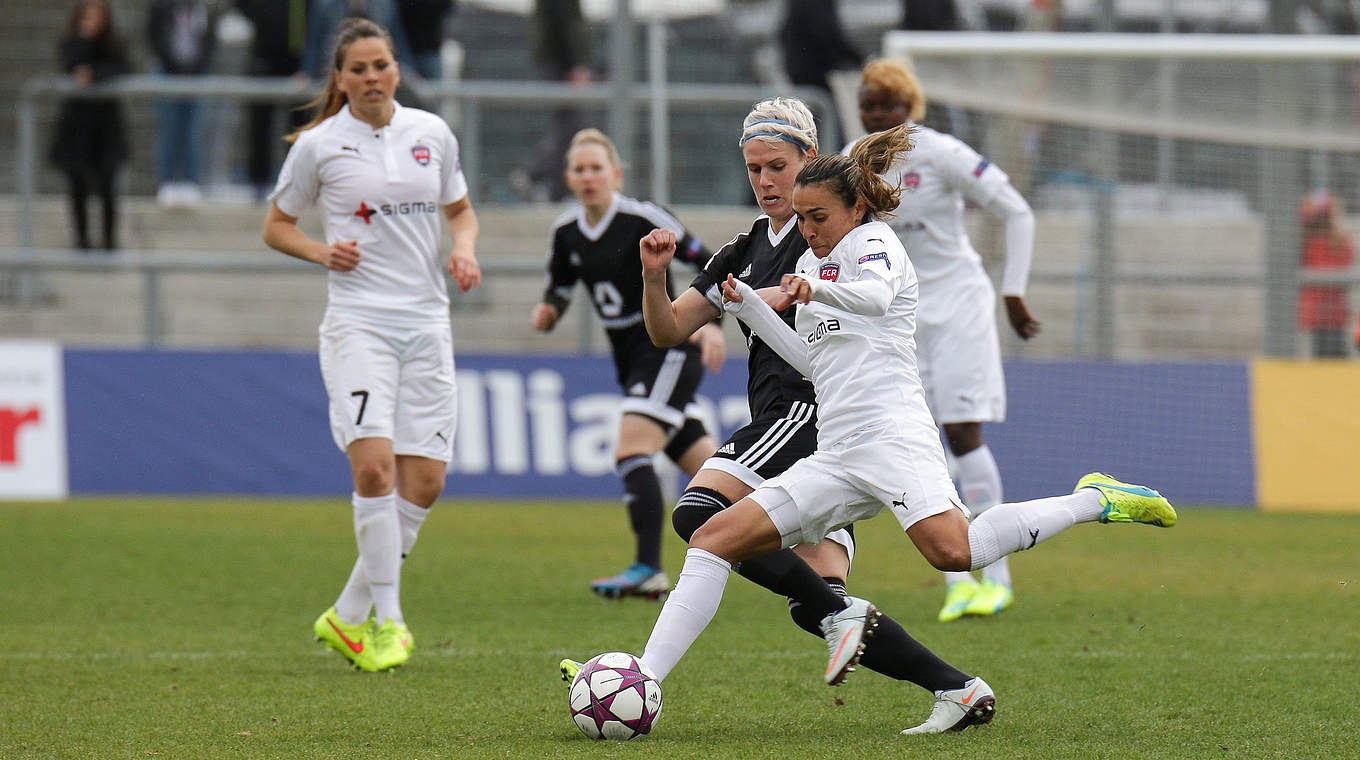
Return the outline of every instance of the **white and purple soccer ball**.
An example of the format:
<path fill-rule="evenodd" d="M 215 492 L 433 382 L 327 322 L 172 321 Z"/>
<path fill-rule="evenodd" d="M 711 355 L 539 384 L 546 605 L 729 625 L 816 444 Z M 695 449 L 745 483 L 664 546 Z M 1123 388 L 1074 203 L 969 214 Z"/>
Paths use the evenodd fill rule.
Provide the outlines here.
<path fill-rule="evenodd" d="M 661 687 L 651 670 L 635 656 L 621 652 L 608 652 L 596 656 L 583 664 L 571 684 L 569 702 L 572 718 L 579 729 L 590 739 L 626 741 L 648 734 L 659 717 L 662 707 Z"/>

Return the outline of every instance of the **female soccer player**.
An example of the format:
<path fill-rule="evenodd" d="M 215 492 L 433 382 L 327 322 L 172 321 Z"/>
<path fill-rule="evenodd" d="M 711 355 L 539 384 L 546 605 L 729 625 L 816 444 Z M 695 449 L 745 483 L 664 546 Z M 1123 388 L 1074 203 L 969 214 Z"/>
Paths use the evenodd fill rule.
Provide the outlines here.
<path fill-rule="evenodd" d="M 700 420 L 686 416 L 706 367 L 717 372 L 725 357 L 725 341 L 717 324 L 707 325 L 694 337 L 697 345 L 685 340 L 669 350 L 653 346 L 642 323 L 642 284 L 637 254 L 638 241 L 656 228 L 668 229 L 680 238 L 681 259 L 697 266 L 710 256 L 700 241 L 662 208 L 620 194 L 624 173 L 614 144 L 600 130 L 591 128 L 576 132 L 566 154 L 566 182 L 579 201 L 559 217 L 552 226 L 546 291 L 529 316 L 532 328 L 549 332 L 565 312 L 578 279 L 585 284 L 611 343 L 618 381 L 625 394 L 615 455 L 618 472 L 623 481 L 631 526 L 636 538 L 636 561 L 617 575 L 592 581 L 593 592 L 611 598 L 642 596 L 655 598 L 671 588 L 661 562 L 664 507 L 661 485 L 652 465 L 652 457 L 661 450 L 691 477 L 716 448 Z"/>
<path fill-rule="evenodd" d="M 644 311 L 649 332 L 659 345 L 676 345 L 721 312 L 720 283 L 732 275 L 759 287 L 779 284 L 782 274 L 791 271 L 807 246 L 794 221 L 792 198 L 795 176 L 817 153 L 817 132 L 811 111 L 797 99 L 775 98 L 757 103 L 745 119 L 739 142 L 755 197 L 765 213 L 756 219 L 750 231 L 734 238 L 711 259 L 689 288 L 672 302 L 665 278 L 674 247 L 671 241 L 647 248 L 651 238 L 666 235 L 660 230 L 644 241 L 641 252 L 644 263 Z M 748 391 L 752 421 L 729 438 L 693 479 L 676 508 L 673 519 L 678 533 L 688 541 L 700 524 L 816 450 L 816 397 L 811 383 L 749 330 Z M 800 627 L 821 637 L 823 621 L 831 612 L 845 608 L 844 589 L 855 547 L 849 526 L 835 529 L 821 543 L 804 543 L 742 562 L 738 572 L 757 584 L 789 598 L 790 613 Z M 969 684 L 971 677 L 936 656 L 890 617 L 879 614 L 874 647 L 863 653 L 863 665 L 897 680 L 907 680 L 937 694 Z M 991 702 L 985 701 L 977 718 L 991 715 Z M 564 669 L 569 675 L 575 663 L 564 660 Z"/>
<path fill-rule="evenodd" d="M 891 228 L 875 218 L 897 206 L 899 192 L 879 177 L 910 144 L 911 128 L 902 126 L 867 137 L 849 155 L 813 158 L 798 174 L 793 199 L 801 231 L 810 248 L 778 287 L 760 293 L 731 275 L 723 285 L 726 307 L 815 385 L 819 411 L 817 451 L 710 519 L 693 534 L 679 580 L 662 609 L 641 659 L 662 679 L 666 677 L 714 615 L 733 564 L 790 546 L 819 541 L 832 530 L 890 508 L 922 555 L 938 569 L 960 571 L 983 567 L 1004 555 L 1029 548 L 1079 522 L 1140 522 L 1170 527 L 1177 518 L 1170 504 L 1154 491 L 1094 473 L 1082 477 L 1071 495 L 997 506 L 970 523 L 946 469 L 943 452 L 916 370 L 913 338 L 917 285 L 912 267 Z M 879 613 L 869 601 L 852 598 L 848 607 L 830 613 L 822 626 L 831 655 L 825 679 L 837 683 L 855 662 Z M 959 689 L 939 692 L 930 719 L 909 733 L 936 732 L 991 718 L 976 708 L 980 700 L 995 701 L 990 688 L 979 678 Z M 794 330 L 763 299 L 782 309 L 798 302 Z M 665 247 L 666 232 L 658 231 L 644 241 L 644 249 Z"/>
<path fill-rule="evenodd" d="M 918 369 L 931 411 L 945 433 L 963 501 L 976 516 L 1002 502 L 1001 476 L 993 455 L 982 439 L 982 422 L 1004 422 L 1006 401 L 1000 349 L 995 322 L 995 291 L 963 224 L 964 200 L 971 200 L 1005 222 L 1006 258 L 1001 287 L 1008 319 L 1016 334 L 1026 341 L 1039 333 L 1040 325 L 1031 315 L 1023 298 L 1031 260 L 1034 236 L 1034 214 L 1003 171 L 956 138 L 919 125 L 927 102 L 918 79 L 896 61 L 876 60 L 864 67 L 858 98 L 862 123 L 871 134 L 909 123 L 915 128 L 914 147 L 888 169 L 884 179 L 901 190 L 900 200 L 888 222 L 909 254 L 920 288 L 915 338 Z M 1014 600 L 1006 556 L 983 568 L 981 585 L 968 572 L 946 572 L 947 595 L 937 618 L 944 623 L 966 615 L 991 615 L 1003 611 Z"/>
<path fill-rule="evenodd" d="M 455 429 L 456 393 L 448 294 L 441 266 L 440 213 L 447 219 L 453 243 L 447 268 L 463 292 L 480 285 L 481 275 L 474 249 L 479 227 L 459 165 L 458 142 L 442 118 L 400 105 L 393 99 L 400 77 L 389 32 L 368 20 L 352 19 L 342 25 L 333 54 L 330 82 L 316 100 L 317 116 L 290 137 L 293 143 L 280 174 L 264 226 L 264 242 L 282 252 L 330 269 L 328 306 L 320 329 L 320 357 L 334 441 L 349 457 L 353 476 L 353 515 L 359 558 L 335 605 L 315 620 L 314 633 L 362 670 L 379 671 L 405 664 L 414 645 L 399 603 L 400 568 L 430 508 L 442 490 Z M 312 240 L 297 227 L 298 216 L 320 201 L 326 241 Z"/>

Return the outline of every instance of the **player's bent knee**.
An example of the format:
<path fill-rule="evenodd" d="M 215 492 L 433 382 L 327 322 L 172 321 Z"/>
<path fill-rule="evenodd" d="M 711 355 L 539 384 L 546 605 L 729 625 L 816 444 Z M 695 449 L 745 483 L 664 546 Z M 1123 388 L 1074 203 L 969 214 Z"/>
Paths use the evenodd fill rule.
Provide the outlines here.
<path fill-rule="evenodd" d="M 931 565 L 937 569 L 943 571 L 965 572 L 971 570 L 971 551 L 967 543 L 944 541 L 930 545 L 929 549 L 923 548 L 922 552 Z"/>
<path fill-rule="evenodd" d="M 691 487 L 684 492 L 678 501 L 672 515 L 672 525 L 677 534 L 688 543 L 696 531 L 714 515 L 731 506 L 731 501 L 719 491 L 702 487 Z"/>

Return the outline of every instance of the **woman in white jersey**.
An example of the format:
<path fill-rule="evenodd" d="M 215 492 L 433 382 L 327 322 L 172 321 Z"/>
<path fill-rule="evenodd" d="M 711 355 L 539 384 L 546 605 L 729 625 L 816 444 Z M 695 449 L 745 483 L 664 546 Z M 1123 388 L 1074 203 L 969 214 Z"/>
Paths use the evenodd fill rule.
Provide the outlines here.
<path fill-rule="evenodd" d="M 353 476 L 353 517 L 359 557 L 337 601 L 314 623 L 314 634 L 363 670 L 378 671 L 405 664 L 414 645 L 399 604 L 400 569 L 430 508 L 442 490 L 455 429 L 456 393 L 440 216 L 446 217 L 453 240 L 448 269 L 463 292 L 480 285 L 481 274 L 474 253 L 478 227 L 459 162 L 458 143 L 445 122 L 433 114 L 399 105 L 393 98 L 400 78 L 389 33 L 369 20 L 351 19 L 342 24 L 333 54 L 331 79 L 317 100 L 318 116 L 291 137 L 293 145 L 282 168 L 264 226 L 264 241 L 276 250 L 330 269 L 328 306 L 320 330 L 321 369 L 330 401 L 329 415 L 334 441 L 349 458 Z M 298 217 L 313 205 L 320 205 L 326 241 L 309 238 L 297 226 Z"/>
<path fill-rule="evenodd" d="M 818 152 L 818 134 L 811 111 L 800 100 L 778 97 L 757 102 L 743 121 L 739 145 L 753 192 L 763 212 L 747 232 L 737 235 L 710 258 L 688 289 L 673 299 L 666 276 L 681 241 L 664 229 L 654 230 L 640 246 L 643 269 L 643 305 L 647 328 L 657 345 L 681 345 L 722 310 L 721 285 L 730 274 L 757 288 L 777 285 L 807 248 L 796 222 L 792 199 L 796 175 Z M 671 516 L 677 532 L 686 542 L 705 521 L 816 450 L 816 399 L 812 383 L 748 331 L 748 392 L 751 422 L 734 432 L 694 476 Z M 832 531 L 825 540 L 750 558 L 740 564 L 740 575 L 788 599 L 790 615 L 800 628 L 820 637 L 823 618 L 845 606 L 845 586 L 855 548 L 851 525 Z M 933 693 L 957 688 L 972 678 L 937 656 L 888 615 L 880 615 L 874 635 L 875 646 L 864 654 L 861 665 L 893 679 L 909 681 Z M 574 661 L 563 661 L 564 673 L 573 674 Z M 785 317 L 792 324 L 792 310 Z"/>
<path fill-rule="evenodd" d="M 919 373 L 933 415 L 944 431 L 962 499 L 975 516 L 1002 502 L 1001 476 L 995 460 L 982 438 L 982 422 L 999 423 L 1005 420 L 1006 399 L 999 341 L 995 321 L 996 295 L 979 255 L 972 245 L 964 224 L 964 201 L 972 201 L 1004 222 L 1006 256 L 1001 285 L 1009 323 L 1020 338 L 1027 340 L 1038 334 L 1041 326 L 1031 315 L 1024 299 L 1034 240 L 1034 214 L 1003 171 L 957 138 L 919 125 L 926 109 L 926 97 L 916 77 L 896 61 L 878 60 L 865 65 L 858 96 L 861 120 L 871 134 L 909 123 L 915 127 L 914 146 L 885 172 L 885 181 L 901 189 L 900 201 L 888 221 L 907 251 L 918 278 L 920 297 L 916 318 L 916 352 Z M 968 615 L 994 615 L 1009 606 L 1013 599 L 1008 561 L 1004 557 L 983 569 L 981 584 L 968 572 L 946 572 L 947 595 L 937 618 L 943 623 Z"/>
<path fill-rule="evenodd" d="M 849 156 L 819 156 L 799 171 L 792 200 L 808 247 L 795 272 L 783 276 L 781 286 L 758 293 L 732 276 L 723 286 L 727 308 L 813 383 L 819 408 L 817 451 L 710 519 L 693 534 L 681 574 L 652 631 L 641 660 L 663 680 L 713 617 L 735 562 L 802 543 L 815 543 L 833 529 L 890 509 L 923 556 L 940 570 L 963 571 L 982 567 L 1009 553 L 1029 548 L 1078 522 L 1140 522 L 1170 527 L 1177 518 L 1170 504 L 1156 492 L 1094 473 L 1082 477 L 1071 495 L 997 506 L 970 523 L 948 474 L 938 434 L 916 374 L 913 337 L 917 287 L 915 273 L 892 229 L 876 219 L 896 206 L 899 194 L 878 176 L 911 144 L 908 126 L 866 137 Z M 879 613 L 867 600 L 853 598 L 845 609 L 829 616 L 822 626 L 830 655 L 824 679 L 838 684 L 872 642 L 865 640 Z M 938 692 L 930 718 L 906 733 L 931 733 L 989 720 L 995 695 L 983 680 L 975 677 L 958 689 Z M 775 311 L 799 303 L 793 329 Z"/>

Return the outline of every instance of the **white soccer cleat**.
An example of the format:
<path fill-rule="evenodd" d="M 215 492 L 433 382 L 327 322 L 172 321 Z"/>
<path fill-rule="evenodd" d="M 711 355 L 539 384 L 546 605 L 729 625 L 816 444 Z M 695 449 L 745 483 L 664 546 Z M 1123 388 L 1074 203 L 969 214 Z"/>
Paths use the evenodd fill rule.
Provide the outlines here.
<path fill-rule="evenodd" d="M 959 731 L 973 725 L 982 725 L 991 721 L 995 712 L 995 696 L 989 685 L 979 677 L 974 677 L 961 688 L 953 690 L 943 690 L 934 692 L 936 700 L 930 715 L 923 724 L 900 731 L 902 735 L 921 734 L 932 734 Z"/>
<path fill-rule="evenodd" d="M 880 612 L 873 604 L 863 599 L 850 596 L 844 609 L 826 616 L 819 625 L 828 647 L 829 661 L 824 677 L 827 684 L 833 686 L 840 684 L 854 668 L 864 651 L 866 638 L 872 634 L 878 623 Z"/>

